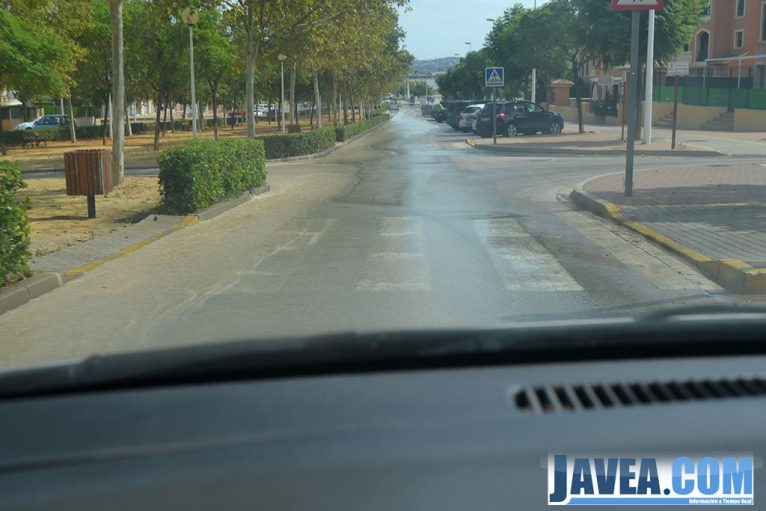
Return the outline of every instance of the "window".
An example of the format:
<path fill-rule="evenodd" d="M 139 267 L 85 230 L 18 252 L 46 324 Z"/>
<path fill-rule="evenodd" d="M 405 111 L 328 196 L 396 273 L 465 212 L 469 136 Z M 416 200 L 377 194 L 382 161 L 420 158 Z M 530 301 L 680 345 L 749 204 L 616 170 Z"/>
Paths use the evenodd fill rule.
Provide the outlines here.
<path fill-rule="evenodd" d="M 745 9 L 746 1 L 744 0 L 737 0 L 736 3 L 736 17 L 744 17 L 745 13 Z"/>
<path fill-rule="evenodd" d="M 743 46 L 744 33 L 743 30 L 738 30 L 734 32 L 734 48 L 742 48 Z"/>
<path fill-rule="evenodd" d="M 537 105 L 533 103 L 527 103 L 527 105 L 528 111 L 534 113 L 543 111 L 543 109 Z"/>
<path fill-rule="evenodd" d="M 683 45 L 683 50 L 684 52 L 688 52 L 690 50 L 690 46 L 688 43 Z"/>
<path fill-rule="evenodd" d="M 761 22 L 761 29 L 760 40 L 762 41 L 766 40 L 766 3 L 762 3 Z"/>

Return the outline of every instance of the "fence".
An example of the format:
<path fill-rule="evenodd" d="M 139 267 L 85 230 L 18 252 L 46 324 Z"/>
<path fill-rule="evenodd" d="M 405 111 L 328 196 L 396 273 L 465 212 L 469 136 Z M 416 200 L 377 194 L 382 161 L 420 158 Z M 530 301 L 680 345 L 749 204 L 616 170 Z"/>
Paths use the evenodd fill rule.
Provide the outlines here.
<path fill-rule="evenodd" d="M 712 106 L 727 107 L 731 112 L 735 109 L 747 109 L 766 110 L 766 89 L 720 88 L 689 86 L 679 86 L 679 102 L 687 105 L 704 106 Z M 660 87 L 655 86 L 653 90 L 653 100 L 657 102 L 672 102 L 674 98 L 674 88 L 670 86 Z"/>

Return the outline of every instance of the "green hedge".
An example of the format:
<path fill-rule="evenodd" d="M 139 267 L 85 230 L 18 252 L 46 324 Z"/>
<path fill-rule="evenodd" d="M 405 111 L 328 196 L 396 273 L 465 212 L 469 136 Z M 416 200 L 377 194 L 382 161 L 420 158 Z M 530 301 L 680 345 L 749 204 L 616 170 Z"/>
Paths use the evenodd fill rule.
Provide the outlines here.
<path fill-rule="evenodd" d="M 264 147 L 262 141 L 241 139 L 221 141 L 199 139 L 186 142 L 182 145 L 164 150 L 160 155 L 158 161 L 160 170 L 159 177 L 163 204 L 168 211 L 176 213 L 187 213 L 206 208 L 226 198 L 238 195 L 247 190 L 263 185 L 266 179 Z"/>
<path fill-rule="evenodd" d="M 29 198 L 21 203 L 16 196 L 16 191 L 26 186 L 21 177 L 21 171 L 17 164 L 9 161 L 0 161 L 0 286 L 4 285 L 9 275 L 25 274 L 29 272 L 28 264 L 29 254 L 29 238 L 30 234 L 29 223 L 26 211 L 29 207 Z"/>
<path fill-rule="evenodd" d="M 297 133 L 285 135 L 278 135 L 260 138 L 264 143 L 266 159 L 276 159 L 320 153 L 335 146 L 336 139 L 335 128 L 330 127 L 326 128 L 317 129 L 303 133 Z"/>
<path fill-rule="evenodd" d="M 391 118 L 387 113 L 383 115 L 377 115 L 372 117 L 371 119 L 359 121 L 336 128 L 336 140 L 339 142 L 343 142 L 374 127 L 387 121 Z"/>

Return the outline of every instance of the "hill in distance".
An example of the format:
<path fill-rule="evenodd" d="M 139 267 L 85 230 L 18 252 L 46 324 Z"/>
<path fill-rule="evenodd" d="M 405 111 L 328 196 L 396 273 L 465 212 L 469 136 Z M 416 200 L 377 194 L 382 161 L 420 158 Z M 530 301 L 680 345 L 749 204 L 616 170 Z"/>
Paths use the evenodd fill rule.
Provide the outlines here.
<path fill-rule="evenodd" d="M 443 72 L 456 65 L 461 60 L 457 57 L 445 57 L 443 58 L 425 60 L 416 60 L 411 64 L 410 72 L 414 74 L 431 74 L 437 72 Z"/>

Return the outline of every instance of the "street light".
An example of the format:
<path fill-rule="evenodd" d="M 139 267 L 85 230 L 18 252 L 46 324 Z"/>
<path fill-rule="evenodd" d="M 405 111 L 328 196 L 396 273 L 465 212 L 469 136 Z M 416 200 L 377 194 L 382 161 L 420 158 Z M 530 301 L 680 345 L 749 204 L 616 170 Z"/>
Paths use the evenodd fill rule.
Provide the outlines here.
<path fill-rule="evenodd" d="M 464 42 L 466 43 L 464 44 L 469 46 L 469 54 L 472 50 L 472 46 L 470 42 Z"/>
<path fill-rule="evenodd" d="M 284 62 L 287 58 L 287 56 L 281 53 L 277 56 L 280 63 L 281 75 L 281 116 L 282 128 L 282 132 L 284 135 L 286 131 L 285 120 L 285 107 L 284 109 L 285 101 L 284 78 Z"/>
<path fill-rule="evenodd" d="M 192 118 L 192 134 L 195 138 L 197 134 L 197 123 L 198 115 L 197 110 L 195 86 L 194 65 L 193 36 L 193 28 L 197 23 L 199 19 L 199 16 L 197 12 L 187 7 L 182 11 L 182 20 L 189 28 L 190 52 L 190 63 L 191 85 Z"/>

